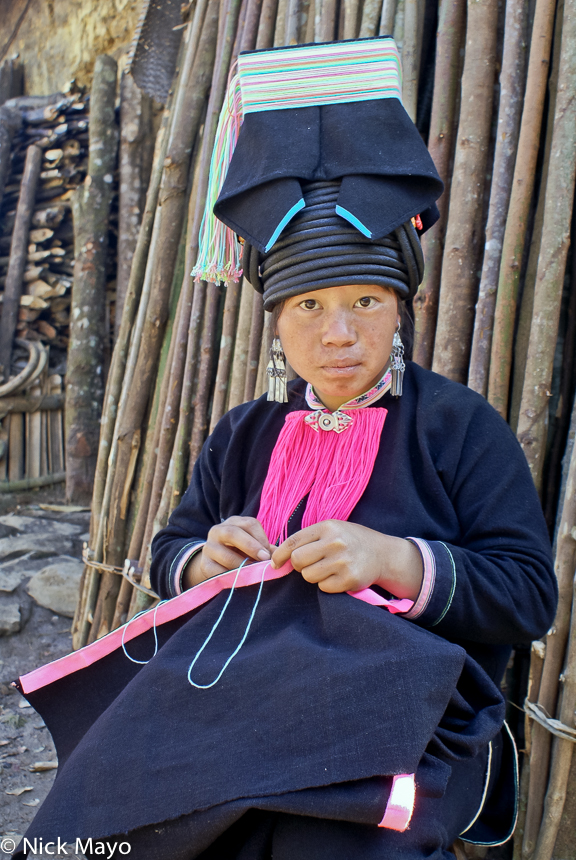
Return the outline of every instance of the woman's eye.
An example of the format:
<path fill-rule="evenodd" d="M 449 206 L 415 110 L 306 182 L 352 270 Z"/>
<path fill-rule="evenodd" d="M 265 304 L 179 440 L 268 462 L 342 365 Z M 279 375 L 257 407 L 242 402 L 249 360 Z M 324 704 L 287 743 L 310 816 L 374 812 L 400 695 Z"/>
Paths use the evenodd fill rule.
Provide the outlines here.
<path fill-rule="evenodd" d="M 312 310 L 316 309 L 320 307 L 319 303 L 315 300 L 310 299 L 301 301 L 300 306 L 307 310 Z"/>
<path fill-rule="evenodd" d="M 356 305 L 357 306 L 364 308 L 372 307 L 375 303 L 374 297 L 366 296 L 357 300 Z"/>

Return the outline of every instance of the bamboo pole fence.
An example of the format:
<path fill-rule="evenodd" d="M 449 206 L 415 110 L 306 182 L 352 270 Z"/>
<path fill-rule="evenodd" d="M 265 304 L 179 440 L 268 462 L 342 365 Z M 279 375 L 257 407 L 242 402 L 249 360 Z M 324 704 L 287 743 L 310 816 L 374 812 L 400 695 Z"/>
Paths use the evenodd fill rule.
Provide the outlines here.
<path fill-rule="evenodd" d="M 569 247 L 576 234 L 573 208 L 576 164 L 576 0 L 442 0 L 438 3 L 409 0 L 199 0 L 186 27 L 171 93 L 154 139 L 151 129 L 142 133 L 153 156 L 146 170 L 125 155 L 126 199 L 132 193 L 145 200 L 128 242 L 123 274 L 125 292 L 105 391 L 92 501 L 92 521 L 80 599 L 73 625 L 74 647 L 93 641 L 155 602 L 149 578 L 151 540 L 179 502 L 204 441 L 224 412 L 263 393 L 271 320 L 247 281 L 225 286 L 192 281 L 215 128 L 230 73 L 240 50 L 393 33 L 404 60 L 404 103 L 427 142 L 446 187 L 437 224 L 423 237 L 427 274 L 412 307 L 415 329 L 414 360 L 485 395 L 517 433 L 542 498 L 554 543 L 561 603 L 552 630 L 522 658 L 529 688 L 515 704 L 526 711 L 518 729 L 522 752 L 520 815 L 513 860 L 576 860 L 576 845 L 566 828 L 576 820 L 576 768 L 573 757 L 576 660 L 574 589 L 576 554 L 575 356 L 576 348 L 576 254 Z M 39 403 L 58 396 L 53 376 L 33 395 Z M 15 414 L 31 435 L 39 430 L 23 411 L 4 416 L 1 433 Z M 432 68 L 425 46 L 436 38 Z M 120 93 L 130 93 L 131 81 L 123 81 Z M 42 458 L 30 467 L 42 472 Z M 468 846 L 466 857 L 481 856 Z"/>

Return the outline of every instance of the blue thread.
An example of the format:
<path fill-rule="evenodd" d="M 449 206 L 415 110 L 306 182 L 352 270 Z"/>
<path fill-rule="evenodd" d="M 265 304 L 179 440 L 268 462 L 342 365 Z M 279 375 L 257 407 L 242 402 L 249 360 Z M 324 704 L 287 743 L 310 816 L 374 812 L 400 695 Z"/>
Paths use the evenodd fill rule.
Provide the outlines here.
<path fill-rule="evenodd" d="M 304 199 L 301 199 L 287 212 L 278 225 L 272 235 L 265 248 L 265 253 L 267 253 L 273 246 L 284 228 L 290 221 L 301 209 L 305 207 L 305 203 Z"/>
<path fill-rule="evenodd" d="M 372 236 L 372 232 L 354 215 L 339 205 L 336 205 L 335 210 L 336 214 L 348 221 L 350 223 L 364 235 L 371 240 Z"/>
<path fill-rule="evenodd" d="M 217 683 L 232 660 L 239 652 L 246 640 L 259 603 L 262 591 L 265 571 L 267 570 L 267 566 L 263 567 L 258 593 L 249 619 L 243 636 L 239 644 L 234 651 L 226 661 L 216 678 L 209 684 L 203 685 L 195 683 L 191 678 L 191 672 L 198 659 L 212 637 L 221 622 L 231 600 L 241 570 L 248 560 L 246 558 L 239 567 L 228 597 L 221 611 L 208 636 L 194 658 L 188 669 L 188 680 L 191 685 L 198 689 L 208 689 L 212 687 Z"/>
<path fill-rule="evenodd" d="M 156 614 L 159 607 L 163 604 L 167 602 L 167 600 L 163 600 L 158 603 L 154 609 L 153 622 L 153 632 L 155 644 L 154 654 L 152 656 L 149 660 L 138 660 L 130 656 L 127 651 L 125 645 L 125 634 L 130 624 L 137 618 L 151 610 L 144 610 L 136 614 L 123 628 L 121 645 L 125 655 L 131 662 L 142 665 L 146 665 L 158 652 L 158 641 L 156 625 Z"/>

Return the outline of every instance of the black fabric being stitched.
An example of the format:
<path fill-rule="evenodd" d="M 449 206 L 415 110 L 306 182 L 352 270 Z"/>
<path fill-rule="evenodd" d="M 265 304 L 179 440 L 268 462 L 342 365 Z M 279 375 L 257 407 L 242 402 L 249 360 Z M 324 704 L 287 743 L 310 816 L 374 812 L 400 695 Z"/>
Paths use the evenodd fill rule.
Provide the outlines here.
<path fill-rule="evenodd" d="M 289 297 L 322 288 L 350 284 L 372 284 L 393 289 L 404 299 L 413 298 L 423 276 L 424 264 L 418 233 L 410 220 L 398 227 L 390 234 L 378 240 L 369 240 L 346 220 L 334 213 L 341 187 L 341 181 L 319 181 L 302 184 L 305 207 L 287 226 L 269 253 L 263 254 L 247 242 L 244 246 L 243 269 L 252 286 L 264 295 L 264 307 L 268 311 L 277 303 Z"/>

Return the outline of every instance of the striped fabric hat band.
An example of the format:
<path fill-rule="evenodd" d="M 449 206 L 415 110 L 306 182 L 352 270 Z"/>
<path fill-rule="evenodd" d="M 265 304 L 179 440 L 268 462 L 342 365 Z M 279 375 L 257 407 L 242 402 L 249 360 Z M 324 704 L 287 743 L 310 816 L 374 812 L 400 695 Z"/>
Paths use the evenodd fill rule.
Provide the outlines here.
<path fill-rule="evenodd" d="M 317 44 L 245 53 L 238 57 L 238 68 L 243 113 L 316 106 L 390 98 L 401 99 L 402 91 L 401 63 L 397 47 L 392 37 L 378 37 L 364 40 Z"/>

